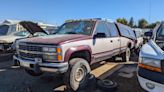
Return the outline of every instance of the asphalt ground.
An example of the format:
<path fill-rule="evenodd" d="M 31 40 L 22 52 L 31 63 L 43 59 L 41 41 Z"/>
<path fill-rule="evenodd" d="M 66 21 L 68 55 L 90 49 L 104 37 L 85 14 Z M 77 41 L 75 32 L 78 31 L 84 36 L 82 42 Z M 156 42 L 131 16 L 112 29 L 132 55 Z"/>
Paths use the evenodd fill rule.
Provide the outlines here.
<path fill-rule="evenodd" d="M 11 65 L 13 65 L 12 58 L 12 54 L 4 55 L 1 54 L 0 57 L 0 92 L 64 92 L 68 91 L 69 92 L 69 90 L 66 90 L 64 84 L 63 86 L 62 76 L 58 76 L 54 74 L 50 74 L 46 73 L 41 76 L 37 77 L 33 77 L 27 74 L 24 70 L 19 67 L 15 67 Z M 99 79 L 108 79 L 113 80 L 117 82 L 119 86 L 118 87 L 114 92 L 144 92 L 140 86 L 139 85 L 136 74 L 136 70 L 137 64 L 135 63 L 129 63 L 129 64 L 115 61 L 113 62 L 109 62 L 107 63 L 105 62 L 93 65 L 93 74 Z M 97 87 L 95 82 L 90 82 L 90 84 L 85 89 L 78 91 L 81 92 L 109 92 L 101 90 Z M 116 69 L 117 65 L 122 67 L 117 68 Z M 108 68 L 108 71 L 107 68 L 108 66 L 112 68 Z M 134 62 L 138 61 L 136 60 L 132 61 Z M 134 56 L 135 58 L 137 57 L 135 56 Z"/>

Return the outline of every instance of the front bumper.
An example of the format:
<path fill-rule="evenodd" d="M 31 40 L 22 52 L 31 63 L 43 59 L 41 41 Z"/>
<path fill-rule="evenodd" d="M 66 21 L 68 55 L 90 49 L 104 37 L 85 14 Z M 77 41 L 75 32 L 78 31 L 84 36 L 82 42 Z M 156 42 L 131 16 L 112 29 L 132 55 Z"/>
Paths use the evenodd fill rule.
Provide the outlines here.
<path fill-rule="evenodd" d="M 164 88 L 164 74 L 162 73 L 154 72 L 146 69 L 140 68 L 138 68 L 138 80 L 142 88 L 146 90 L 146 91 L 157 92 L 163 92 Z"/>
<path fill-rule="evenodd" d="M 65 73 L 67 71 L 68 67 L 68 62 L 60 63 L 46 63 L 38 62 L 27 60 L 21 59 L 16 56 L 13 56 L 14 62 L 16 60 L 20 65 L 22 67 L 27 69 L 32 70 L 35 72 L 44 72 L 59 73 Z"/>

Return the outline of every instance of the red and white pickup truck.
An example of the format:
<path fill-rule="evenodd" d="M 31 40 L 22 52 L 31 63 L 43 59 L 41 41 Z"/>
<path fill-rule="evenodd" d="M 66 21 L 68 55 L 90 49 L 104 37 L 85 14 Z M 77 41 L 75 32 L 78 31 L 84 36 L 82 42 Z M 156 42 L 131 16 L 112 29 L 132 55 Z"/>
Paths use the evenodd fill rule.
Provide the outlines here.
<path fill-rule="evenodd" d="M 75 91 L 86 86 L 87 82 L 91 70 L 90 67 L 91 64 L 114 57 L 114 56 L 118 55 L 122 57 L 123 61 L 129 61 L 131 51 L 134 47 L 135 43 L 135 36 L 133 31 L 128 27 L 124 25 L 117 23 L 99 19 L 85 19 L 83 20 L 76 20 L 68 21 L 61 26 L 57 32 L 53 35 L 23 39 L 18 41 L 16 45 L 17 49 L 16 50 L 17 53 L 14 57 L 14 61 L 17 61 L 21 67 L 22 67 L 31 75 L 36 76 L 40 75 L 44 72 L 49 72 L 61 74 L 64 74 L 64 79 L 67 86 L 68 87 Z M 37 27 L 27 23 L 26 27 L 31 27 L 27 29 L 29 29 L 39 31 L 39 29 L 35 28 Z"/>

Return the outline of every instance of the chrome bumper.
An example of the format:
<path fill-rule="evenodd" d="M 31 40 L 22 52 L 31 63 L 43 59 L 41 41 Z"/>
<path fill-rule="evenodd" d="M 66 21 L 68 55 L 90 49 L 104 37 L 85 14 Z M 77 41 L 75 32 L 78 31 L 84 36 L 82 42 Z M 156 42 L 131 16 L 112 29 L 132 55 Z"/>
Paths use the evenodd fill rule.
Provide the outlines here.
<path fill-rule="evenodd" d="M 68 67 L 68 62 L 60 63 L 45 63 L 32 61 L 28 60 L 24 60 L 19 58 L 15 56 L 13 56 L 13 59 L 18 61 L 21 67 L 32 70 L 36 72 L 46 72 L 59 73 L 63 73 L 67 71 Z"/>

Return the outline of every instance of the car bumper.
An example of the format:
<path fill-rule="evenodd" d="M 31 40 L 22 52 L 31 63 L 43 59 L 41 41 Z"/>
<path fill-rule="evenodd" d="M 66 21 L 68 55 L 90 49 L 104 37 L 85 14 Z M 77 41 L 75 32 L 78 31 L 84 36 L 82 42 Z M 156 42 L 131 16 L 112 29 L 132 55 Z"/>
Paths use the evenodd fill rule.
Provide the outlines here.
<path fill-rule="evenodd" d="M 21 59 L 16 56 L 13 56 L 13 59 L 17 61 L 21 67 L 31 70 L 33 70 L 35 72 L 44 72 L 59 73 L 65 73 L 67 71 L 68 67 L 68 62 L 60 63 L 46 63 L 38 62 L 27 60 Z"/>
<path fill-rule="evenodd" d="M 142 68 L 138 68 L 138 80 L 141 86 L 141 87 L 147 91 L 154 92 L 163 92 L 164 88 L 164 75 L 161 73 L 159 73 L 148 70 Z"/>

